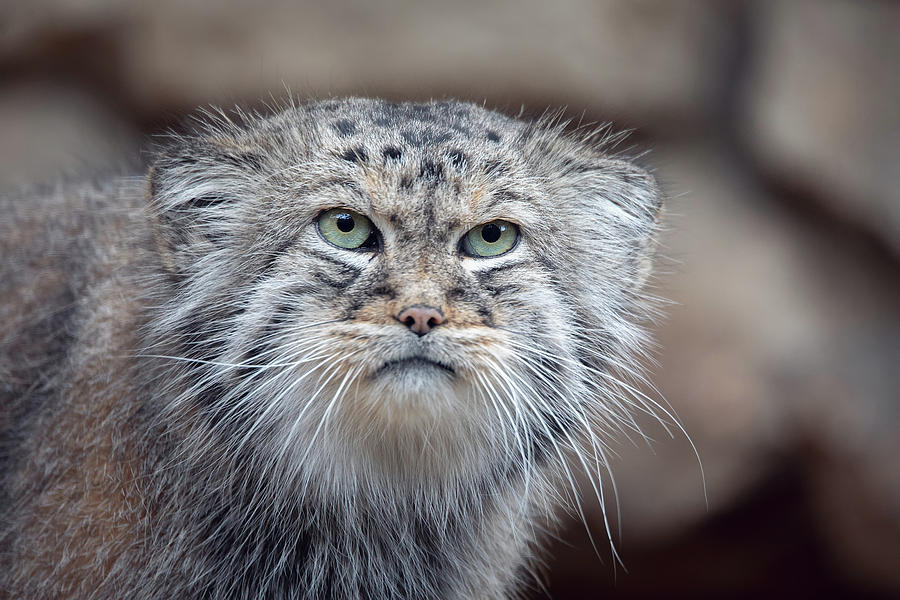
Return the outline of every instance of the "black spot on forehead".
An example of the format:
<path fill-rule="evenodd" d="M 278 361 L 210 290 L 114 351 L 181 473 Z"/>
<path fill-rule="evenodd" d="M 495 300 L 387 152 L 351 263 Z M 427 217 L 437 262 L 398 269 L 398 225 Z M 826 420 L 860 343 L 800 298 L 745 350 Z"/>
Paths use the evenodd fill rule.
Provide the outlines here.
<path fill-rule="evenodd" d="M 355 134 L 357 130 L 357 126 L 354 121 L 347 119 L 341 119 L 334 121 L 331 125 L 342 137 L 349 137 Z"/>
<path fill-rule="evenodd" d="M 398 160 L 401 158 L 402 154 L 401 150 L 397 148 L 392 146 L 388 146 L 382 150 L 382 154 L 386 160 Z"/>
<path fill-rule="evenodd" d="M 447 154 L 450 162 L 454 167 L 458 169 L 463 167 L 468 161 L 467 157 L 462 151 L 458 150 L 454 150 Z"/>
<path fill-rule="evenodd" d="M 489 141 L 495 142 L 495 143 L 500 141 L 501 137 L 500 136 L 496 131 L 492 130 L 487 130 L 486 135 L 486 136 Z"/>
<path fill-rule="evenodd" d="M 343 160 L 353 163 L 367 162 L 368 156 L 364 148 L 360 147 L 345 150 L 340 156 Z"/>

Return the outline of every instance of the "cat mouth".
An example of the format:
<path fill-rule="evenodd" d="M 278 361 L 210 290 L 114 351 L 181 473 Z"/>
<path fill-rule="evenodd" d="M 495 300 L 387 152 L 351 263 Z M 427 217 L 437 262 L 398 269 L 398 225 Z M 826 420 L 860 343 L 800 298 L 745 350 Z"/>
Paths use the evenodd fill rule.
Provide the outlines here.
<path fill-rule="evenodd" d="M 455 369 L 449 365 L 423 356 L 412 356 L 399 359 L 390 360 L 381 365 L 372 375 L 373 378 L 392 372 L 398 372 L 404 370 L 438 370 L 453 376 L 457 375 Z"/>

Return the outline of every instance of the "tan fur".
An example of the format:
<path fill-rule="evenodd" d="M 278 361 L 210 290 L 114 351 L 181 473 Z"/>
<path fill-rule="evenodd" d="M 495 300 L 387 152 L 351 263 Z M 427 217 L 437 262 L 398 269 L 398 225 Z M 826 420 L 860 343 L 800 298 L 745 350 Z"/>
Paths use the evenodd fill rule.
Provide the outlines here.
<path fill-rule="evenodd" d="M 552 121 L 524 122 L 466 103 L 399 104 L 349 98 L 287 107 L 269 116 L 209 112 L 206 125 L 161 147 L 143 175 L 59 187 L 24 198 L 0 198 L 0 505 L 0 598 L 188 600 L 338 600 L 512 598 L 525 590 L 542 529 L 552 522 L 558 484 L 572 486 L 569 459 L 601 478 L 607 434 L 636 428 L 630 410 L 656 408 L 631 388 L 646 337 L 640 323 L 650 304 L 641 291 L 650 264 L 660 198 L 651 176 L 628 162 L 607 156 L 597 138 L 570 134 Z M 319 222 L 331 209 L 351 210 L 372 222 L 371 238 L 357 248 L 345 248 L 326 239 Z M 517 241 L 497 256 L 477 256 L 465 243 L 467 232 L 499 218 L 514 227 Z M 427 327 L 402 315 L 437 315 Z"/>

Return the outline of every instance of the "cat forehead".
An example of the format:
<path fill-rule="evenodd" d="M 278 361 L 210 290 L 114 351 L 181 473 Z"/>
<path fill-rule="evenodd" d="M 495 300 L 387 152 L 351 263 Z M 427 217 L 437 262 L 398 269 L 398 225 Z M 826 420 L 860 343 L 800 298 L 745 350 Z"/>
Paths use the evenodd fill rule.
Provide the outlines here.
<path fill-rule="evenodd" d="M 465 218 L 493 210 L 510 210 L 502 205 L 515 204 L 523 198 L 522 190 L 527 188 L 528 170 L 522 155 L 518 134 L 523 123 L 474 105 L 460 102 L 445 102 L 421 104 L 352 99 L 309 107 L 318 130 L 319 160 L 333 165 L 334 169 L 325 169 L 331 177 L 335 169 L 346 174 L 366 199 L 364 206 L 367 210 L 387 216 L 408 218 L 425 209 L 433 210 L 431 218 Z"/>
<path fill-rule="evenodd" d="M 345 142 L 390 141 L 407 148 L 420 150 L 453 143 L 465 145 L 498 144 L 516 129 L 520 123 L 503 115 L 472 104 L 455 101 L 420 103 L 397 103 L 381 100 L 359 99 L 350 99 L 312 105 L 308 108 L 318 123 L 323 137 Z"/>

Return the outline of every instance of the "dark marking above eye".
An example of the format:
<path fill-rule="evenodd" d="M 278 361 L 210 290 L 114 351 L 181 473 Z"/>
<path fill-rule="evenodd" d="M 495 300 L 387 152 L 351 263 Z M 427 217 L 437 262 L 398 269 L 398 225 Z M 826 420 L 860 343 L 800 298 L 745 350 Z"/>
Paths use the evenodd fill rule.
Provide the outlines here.
<path fill-rule="evenodd" d="M 382 150 L 382 154 L 386 160 L 399 160 L 402 156 L 401 150 L 397 148 L 392 146 L 388 146 Z"/>
<path fill-rule="evenodd" d="M 366 151 L 361 147 L 358 147 L 346 150 L 339 156 L 344 160 L 353 163 L 357 163 L 366 162 L 368 158 Z"/>
<path fill-rule="evenodd" d="M 495 143 L 500 141 L 501 137 L 500 136 L 496 131 L 492 130 L 487 130 L 486 134 L 486 138 L 490 141 Z"/>
<path fill-rule="evenodd" d="M 412 187 L 413 183 L 413 178 L 407 175 L 407 176 L 402 177 L 399 183 L 400 187 L 404 189 L 408 189 Z"/>
<path fill-rule="evenodd" d="M 342 137 L 349 137 L 355 134 L 357 130 L 357 127 L 355 122 L 348 119 L 341 119 L 334 121 L 331 125 Z"/>
<path fill-rule="evenodd" d="M 329 274 L 319 271 L 313 271 L 312 276 L 316 281 L 335 289 L 343 289 L 349 287 L 354 281 L 359 274 L 358 270 L 347 266 L 345 269 L 339 270 L 340 272 Z M 333 276 L 343 277 L 339 279 Z"/>

